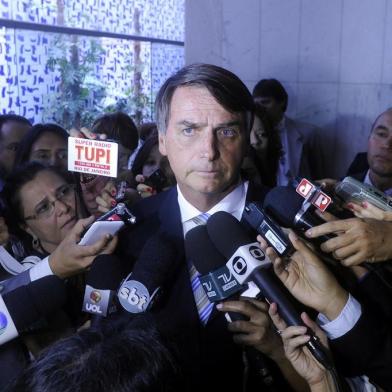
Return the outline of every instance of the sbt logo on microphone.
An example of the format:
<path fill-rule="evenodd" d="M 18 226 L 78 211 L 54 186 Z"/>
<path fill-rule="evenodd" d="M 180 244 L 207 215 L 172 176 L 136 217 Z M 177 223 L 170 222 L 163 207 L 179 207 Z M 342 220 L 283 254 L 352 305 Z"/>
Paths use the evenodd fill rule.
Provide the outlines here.
<path fill-rule="evenodd" d="M 226 264 L 229 269 L 232 273 L 237 281 L 241 284 L 243 284 L 253 272 L 255 269 L 270 263 L 270 260 L 267 261 L 264 252 L 260 248 L 257 242 L 255 243 L 247 244 L 239 247 L 235 253 Z"/>
<path fill-rule="evenodd" d="M 127 312 L 136 313 L 144 312 L 147 308 L 155 294 L 158 291 L 156 290 L 151 297 L 146 287 L 141 283 L 137 281 L 133 280 L 129 280 L 122 283 L 118 293 L 119 302 Z"/>

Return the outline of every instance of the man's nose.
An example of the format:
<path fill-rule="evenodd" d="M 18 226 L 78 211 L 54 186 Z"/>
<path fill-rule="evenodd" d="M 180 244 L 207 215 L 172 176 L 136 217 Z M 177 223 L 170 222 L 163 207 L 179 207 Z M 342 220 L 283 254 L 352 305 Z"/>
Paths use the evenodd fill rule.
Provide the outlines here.
<path fill-rule="evenodd" d="M 209 132 L 204 135 L 203 136 L 202 141 L 201 154 L 203 158 L 207 158 L 210 161 L 216 159 L 219 153 L 217 144 L 217 140 L 216 136 L 214 132 Z"/>

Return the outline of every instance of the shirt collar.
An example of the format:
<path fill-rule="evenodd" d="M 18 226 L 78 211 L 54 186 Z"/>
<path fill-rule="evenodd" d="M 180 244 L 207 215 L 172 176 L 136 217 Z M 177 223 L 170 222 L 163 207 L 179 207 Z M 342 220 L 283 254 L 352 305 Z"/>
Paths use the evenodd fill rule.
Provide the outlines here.
<path fill-rule="evenodd" d="M 363 181 L 364 184 L 371 185 L 371 186 L 376 187 L 372 182 L 370 176 L 370 170 L 368 170 L 365 177 Z M 392 188 L 390 188 L 383 191 L 386 195 L 391 196 L 392 196 Z"/>
<path fill-rule="evenodd" d="M 243 210 L 244 210 L 245 206 L 247 190 L 248 190 L 249 183 L 248 181 L 242 182 L 232 191 L 227 195 L 219 202 L 209 210 L 206 212 L 211 215 L 219 211 L 224 211 L 229 213 L 239 220 L 241 219 Z M 181 216 L 181 220 L 182 224 L 197 216 L 203 213 L 200 211 L 185 199 L 178 185 L 177 184 L 178 200 Z"/>

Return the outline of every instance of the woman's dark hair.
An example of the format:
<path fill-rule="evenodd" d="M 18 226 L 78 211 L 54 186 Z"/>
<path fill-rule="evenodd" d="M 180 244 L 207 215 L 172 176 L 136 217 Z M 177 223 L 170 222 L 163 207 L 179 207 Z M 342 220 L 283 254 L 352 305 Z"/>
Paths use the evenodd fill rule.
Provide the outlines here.
<path fill-rule="evenodd" d="M 65 129 L 58 125 L 50 123 L 46 123 L 44 124 L 37 124 L 32 127 L 27 133 L 21 141 L 18 147 L 16 154 L 14 166 L 15 167 L 19 166 L 25 162 L 28 162 L 33 144 L 45 133 L 52 133 L 64 139 L 66 146 L 69 135 Z"/>
<path fill-rule="evenodd" d="M 91 131 L 98 134 L 106 134 L 108 139 L 112 139 L 132 151 L 137 147 L 139 137 L 137 128 L 131 117 L 126 114 L 122 112 L 111 113 L 105 114 L 95 120 L 92 126 Z"/>
<path fill-rule="evenodd" d="M 251 151 L 250 156 L 254 159 L 260 174 L 262 182 L 264 185 L 272 187 L 276 186 L 277 173 L 280 159 L 283 153 L 282 146 L 278 130 L 274 126 L 272 120 L 268 116 L 264 107 L 259 104 L 255 103 L 255 114 L 261 121 L 268 140 L 267 151 L 265 152 L 266 156 L 264 162 L 268 163 L 267 168 L 262 162 L 262 160 L 258 159 L 257 154 L 251 146 Z"/>
<path fill-rule="evenodd" d="M 149 156 L 154 146 L 158 146 L 159 143 L 157 134 L 153 134 L 152 136 L 148 137 L 142 146 L 139 150 L 136 156 L 133 164 L 131 170 L 134 176 L 135 176 L 142 173 L 142 171 L 143 167 Z"/>

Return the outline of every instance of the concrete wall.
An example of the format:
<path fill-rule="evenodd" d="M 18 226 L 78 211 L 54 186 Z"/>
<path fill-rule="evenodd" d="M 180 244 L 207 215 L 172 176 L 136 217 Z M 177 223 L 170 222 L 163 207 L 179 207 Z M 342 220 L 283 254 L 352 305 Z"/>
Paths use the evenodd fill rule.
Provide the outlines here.
<path fill-rule="evenodd" d="M 343 174 L 357 152 L 366 150 L 366 143 L 371 124 L 377 115 L 392 104 L 392 1 L 383 0 L 186 0 L 185 55 L 186 63 L 205 62 L 216 64 L 229 69 L 239 75 L 251 90 L 260 78 L 275 77 L 283 83 L 289 94 L 288 115 L 319 126 L 329 163 L 329 175 L 337 177 Z"/>

